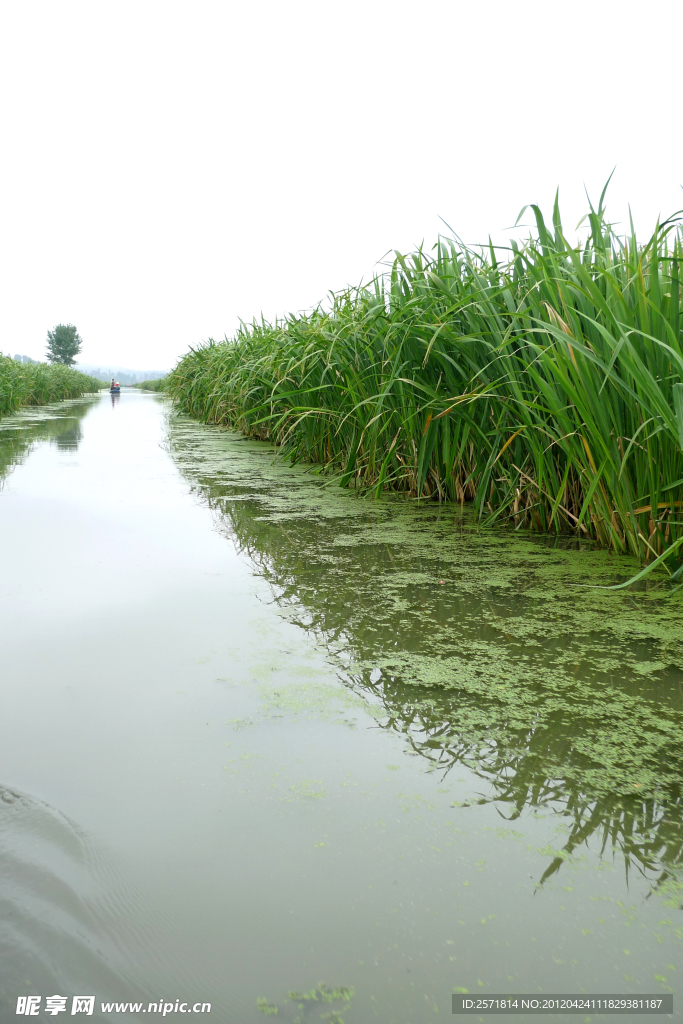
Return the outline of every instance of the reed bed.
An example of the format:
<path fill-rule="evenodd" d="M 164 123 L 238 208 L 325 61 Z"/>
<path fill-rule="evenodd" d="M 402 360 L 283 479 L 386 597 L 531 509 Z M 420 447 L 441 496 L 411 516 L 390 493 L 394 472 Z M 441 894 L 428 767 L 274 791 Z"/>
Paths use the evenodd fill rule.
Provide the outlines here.
<path fill-rule="evenodd" d="M 502 251 L 490 245 L 476 250 L 442 237 L 430 253 L 397 254 L 390 268 L 366 285 L 336 293 L 312 312 L 242 326 L 235 338 L 189 350 L 166 380 L 166 389 L 182 409 L 204 421 L 229 425 L 276 444 L 284 458 L 324 465 L 342 484 L 381 493 L 387 487 L 415 497 L 473 503 L 480 519 L 550 533 L 572 533 L 647 561 L 677 550 L 683 539 L 683 368 L 680 267 L 683 256 L 683 233 L 676 217 L 658 225 L 646 243 L 638 242 L 634 230 L 622 238 L 606 220 L 602 196 L 598 208 L 589 208 L 586 241 L 571 245 L 564 233 L 556 201 L 550 225 L 534 205 L 535 229 L 527 240 Z"/>
<path fill-rule="evenodd" d="M 142 390 L 158 392 L 163 392 L 165 387 L 165 378 L 157 378 L 143 381 L 134 384 L 133 387 Z"/>
<path fill-rule="evenodd" d="M 0 417 L 9 414 L 26 405 L 40 405 L 79 397 L 84 394 L 100 390 L 103 386 L 100 381 L 66 366 L 57 364 L 51 365 L 44 363 L 22 364 L 8 357 L 0 355 Z"/>

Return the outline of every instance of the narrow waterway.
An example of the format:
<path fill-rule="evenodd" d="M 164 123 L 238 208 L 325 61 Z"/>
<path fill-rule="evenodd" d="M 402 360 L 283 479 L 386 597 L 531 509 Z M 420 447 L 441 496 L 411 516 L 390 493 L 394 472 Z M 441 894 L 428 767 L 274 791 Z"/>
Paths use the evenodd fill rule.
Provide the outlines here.
<path fill-rule="evenodd" d="M 467 510 L 414 504 L 391 497 L 375 502 L 329 486 L 311 470 L 274 464 L 270 448 L 175 414 L 161 396 L 125 391 L 31 411 L 0 421 L 0 618 L 3 714 L 0 718 L 0 1015 L 13 1020 L 19 995 L 96 995 L 99 1019 L 146 1020 L 146 1015 L 100 1012 L 102 1000 L 211 1003 L 210 1021 L 256 1024 L 265 1010 L 284 1021 L 402 1024 L 451 1015 L 451 993 L 556 992 L 677 993 L 683 964 L 683 604 L 650 582 L 634 593 L 586 589 L 623 578 L 633 565 L 597 551 L 501 531 L 477 531 Z"/>

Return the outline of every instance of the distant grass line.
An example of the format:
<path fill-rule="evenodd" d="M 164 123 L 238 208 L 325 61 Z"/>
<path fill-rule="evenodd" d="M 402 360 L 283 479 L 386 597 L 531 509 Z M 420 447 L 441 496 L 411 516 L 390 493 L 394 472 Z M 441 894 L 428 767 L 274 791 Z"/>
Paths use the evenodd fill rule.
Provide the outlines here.
<path fill-rule="evenodd" d="M 133 385 L 135 388 L 158 392 L 163 391 L 164 390 L 166 378 L 159 378 L 140 382 Z"/>
<path fill-rule="evenodd" d="M 0 417 L 16 411 L 23 406 L 32 405 L 41 405 L 62 400 L 76 398 L 88 393 L 99 391 L 103 384 L 94 378 L 62 365 L 42 363 L 23 364 L 0 354 Z"/>
<path fill-rule="evenodd" d="M 523 244 L 512 243 L 503 260 L 492 245 L 476 250 L 442 237 L 431 253 L 397 254 L 391 269 L 363 287 L 336 293 L 312 312 L 243 326 L 234 339 L 191 350 L 167 377 L 166 390 L 183 410 L 208 422 L 227 424 L 280 445 L 280 454 L 291 460 L 319 463 L 338 475 L 340 484 L 381 491 L 385 486 L 418 497 L 472 502 L 481 520 L 553 533 L 574 533 L 647 561 L 683 543 L 683 351 L 680 270 L 683 234 L 677 218 L 659 224 L 644 245 L 634 234 L 619 238 L 604 216 L 604 191 L 597 209 L 590 207 L 586 243 L 572 247 L 564 235 L 556 200 L 550 227 L 534 205 L 536 232 Z"/>

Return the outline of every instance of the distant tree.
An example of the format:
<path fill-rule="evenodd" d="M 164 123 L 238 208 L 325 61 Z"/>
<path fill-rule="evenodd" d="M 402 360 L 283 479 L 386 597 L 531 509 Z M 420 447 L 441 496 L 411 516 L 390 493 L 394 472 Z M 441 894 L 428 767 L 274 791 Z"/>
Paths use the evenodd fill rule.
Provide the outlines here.
<path fill-rule="evenodd" d="M 80 352 L 82 345 L 82 340 L 75 326 L 71 324 L 60 324 L 47 333 L 47 358 L 50 363 L 57 363 L 72 367 L 75 362 L 75 356 Z"/>

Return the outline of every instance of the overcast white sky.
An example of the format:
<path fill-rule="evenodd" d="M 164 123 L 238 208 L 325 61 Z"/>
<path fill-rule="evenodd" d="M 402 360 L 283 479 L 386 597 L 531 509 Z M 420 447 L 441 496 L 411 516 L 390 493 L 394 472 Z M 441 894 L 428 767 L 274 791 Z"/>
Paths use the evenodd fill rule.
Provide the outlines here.
<path fill-rule="evenodd" d="M 549 206 L 559 184 L 567 227 L 573 227 L 585 208 L 584 183 L 595 198 L 614 165 L 617 169 L 607 204 L 613 219 L 624 219 L 630 201 L 640 231 L 650 230 L 656 217 L 683 208 L 679 52 L 683 26 L 682 2 L 482 0 L 315 0 L 181 0 L 1 0 L 0 5 L 0 235 L 2 302 L 0 350 L 43 358 L 46 330 L 59 322 L 75 322 L 85 342 L 81 360 L 148 369 L 166 369 L 191 345 L 235 331 L 238 320 L 312 307 L 326 292 L 368 276 L 387 250 L 434 241 L 445 219 L 467 242 L 503 237 L 527 201 Z"/>

